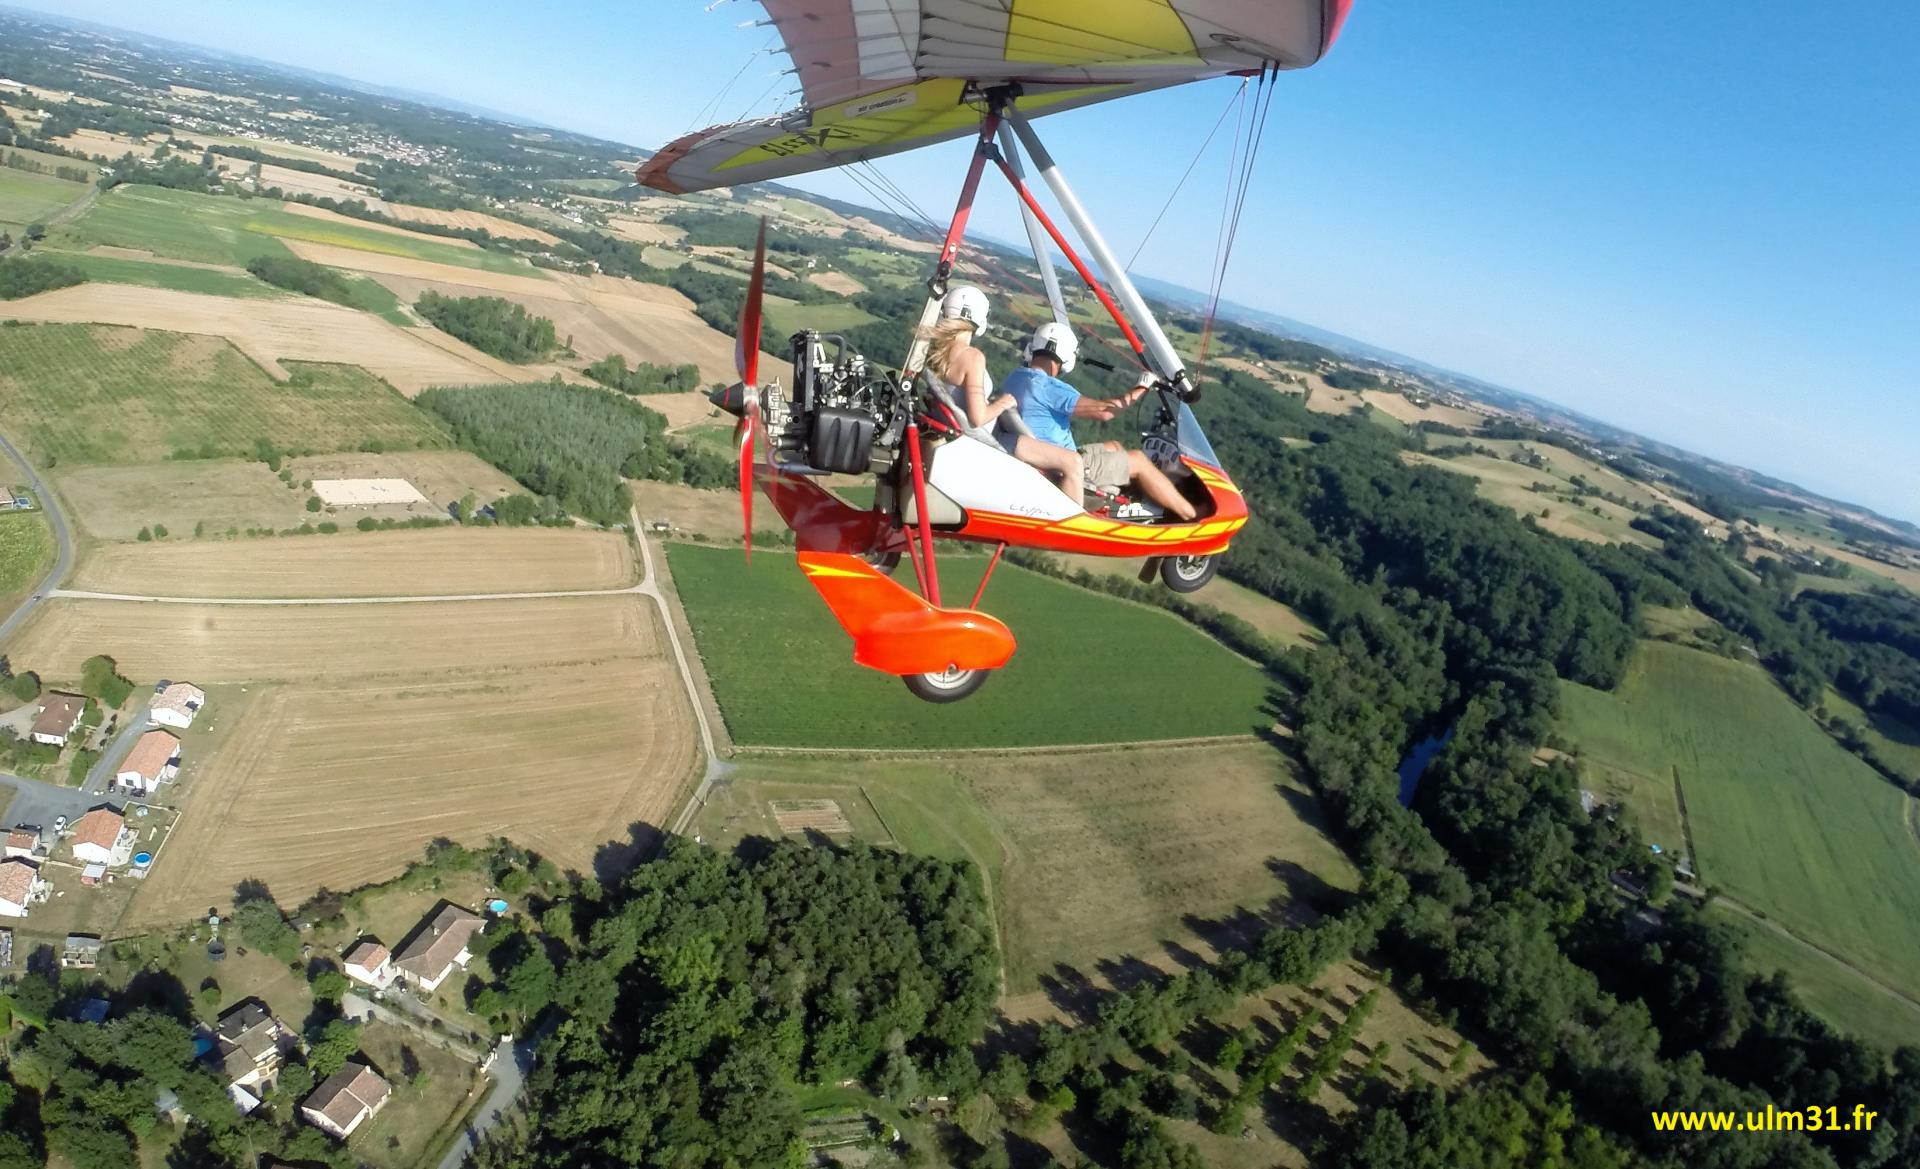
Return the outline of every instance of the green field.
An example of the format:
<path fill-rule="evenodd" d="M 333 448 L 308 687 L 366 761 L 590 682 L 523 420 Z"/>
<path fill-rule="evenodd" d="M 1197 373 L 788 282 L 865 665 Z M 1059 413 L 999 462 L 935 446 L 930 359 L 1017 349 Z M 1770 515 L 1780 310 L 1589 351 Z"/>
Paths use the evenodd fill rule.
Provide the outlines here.
<path fill-rule="evenodd" d="M 1563 733 L 1592 761 L 1650 779 L 1678 772 L 1696 847 L 1698 872 L 1705 882 L 1896 987 L 1920 990 L 1920 848 L 1905 823 L 1907 796 L 1839 746 L 1756 666 L 1658 642 L 1644 642 L 1618 692 L 1608 693 L 1570 684 L 1563 688 Z"/>
<path fill-rule="evenodd" d="M 1011 993 L 1032 991 L 1061 963 L 1092 975 L 1103 960 L 1158 957 L 1164 941 L 1192 945 L 1191 917 L 1218 921 L 1242 910 L 1261 914 L 1296 896 L 1355 887 L 1355 871 L 1326 833 L 1313 797 L 1277 751 L 1261 742 L 1212 746 L 976 756 L 941 760 L 748 760 L 711 795 L 694 827 L 709 844 L 727 849 L 747 835 L 779 836 L 773 802 L 830 800 L 852 838 L 978 865 L 993 896 Z"/>
<path fill-rule="evenodd" d="M 1117 742 L 1250 733 L 1274 721 L 1265 711 L 1271 685 L 1261 672 L 1169 615 L 1004 566 L 994 577 L 982 607 L 1008 623 L 1021 644 L 1012 661 L 971 698 L 943 709 L 912 697 L 899 681 L 852 664 L 851 643 L 788 556 L 762 550 L 748 567 L 738 550 L 669 545 L 672 572 L 730 732 L 739 744 L 839 748 L 931 748 Z M 985 557 L 949 557 L 943 561 L 943 592 L 964 606 L 985 567 Z"/>
<path fill-rule="evenodd" d="M 87 190 L 87 185 L 10 168 L 0 168 L 0 225 L 17 238 L 21 233 L 18 229 L 44 219 L 61 208 L 81 198 Z"/>
<path fill-rule="evenodd" d="M 446 434 L 432 418 L 357 366 L 284 362 L 293 379 L 280 384 L 223 339 L 107 326 L 37 324 L 0 327 L 0 415 L 8 419 L 9 435 L 39 463 L 151 463 L 180 452 L 249 455 L 262 437 L 285 449 L 316 452 L 356 450 L 376 441 L 388 449 L 448 446 Z"/>
<path fill-rule="evenodd" d="M 776 336 L 787 337 L 806 328 L 826 333 L 837 332 L 873 322 L 879 318 L 853 305 L 841 302 L 799 303 L 783 297 L 768 295 L 765 299 L 765 315 Z"/>
<path fill-rule="evenodd" d="M 1897 718 L 1876 712 L 1869 713 L 1836 691 L 1828 688 L 1822 703 L 1831 715 L 1844 719 L 1862 730 L 1866 739 L 1877 749 L 1881 756 L 1912 781 L 1920 781 L 1920 730 Z"/>
<path fill-rule="evenodd" d="M 291 213 L 269 199 L 245 200 L 127 184 L 107 192 L 87 213 L 56 231 L 50 242 L 76 252 L 104 245 L 144 250 L 166 258 L 241 266 L 260 255 L 291 255 L 280 241 L 290 239 L 452 265 L 540 278 L 538 271 L 522 261 L 495 252 Z"/>
<path fill-rule="evenodd" d="M 1783 970 L 1798 995 L 1814 1013 L 1846 1032 L 1886 1045 L 1920 1045 L 1920 1007 L 1893 994 L 1819 951 L 1730 909 L 1715 909 L 1715 916 L 1735 928 L 1743 939 L 1750 967 L 1765 974 Z"/>
<path fill-rule="evenodd" d="M 44 517 L 37 511 L 24 513 L 0 513 L 0 617 L 7 615 L 14 607 L 13 602 L 34 585 L 53 562 L 54 542 Z M 15 470 L 11 461 L 5 464 L 9 471 Z"/>
<path fill-rule="evenodd" d="M 92 280 L 109 283 L 126 284 L 232 297 L 266 299 L 282 297 L 285 293 L 243 272 L 223 271 L 96 254 L 43 250 L 40 255 L 82 271 Z"/>

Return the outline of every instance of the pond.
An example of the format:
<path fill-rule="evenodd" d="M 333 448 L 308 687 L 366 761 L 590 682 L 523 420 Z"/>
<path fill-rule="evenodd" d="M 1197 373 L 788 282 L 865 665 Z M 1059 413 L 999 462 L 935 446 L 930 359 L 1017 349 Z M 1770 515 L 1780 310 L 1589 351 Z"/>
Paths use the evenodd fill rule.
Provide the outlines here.
<path fill-rule="evenodd" d="M 1410 808 L 1422 774 L 1430 762 L 1451 739 L 1454 730 L 1450 727 L 1443 734 L 1430 737 L 1418 743 L 1411 749 L 1398 768 L 1399 784 L 1399 803 Z"/>

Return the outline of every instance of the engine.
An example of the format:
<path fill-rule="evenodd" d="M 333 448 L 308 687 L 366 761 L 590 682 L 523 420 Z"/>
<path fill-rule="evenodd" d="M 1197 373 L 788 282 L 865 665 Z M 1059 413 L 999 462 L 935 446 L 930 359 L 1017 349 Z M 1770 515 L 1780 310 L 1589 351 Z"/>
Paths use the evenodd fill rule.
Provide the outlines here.
<path fill-rule="evenodd" d="M 905 428 L 907 409 L 897 377 L 870 364 L 861 354 L 849 352 L 845 338 L 809 330 L 790 338 L 794 380 L 791 392 L 770 391 L 765 398 L 765 422 L 779 462 L 790 467 L 805 467 L 814 471 L 853 474 L 882 471 L 894 464 Z"/>

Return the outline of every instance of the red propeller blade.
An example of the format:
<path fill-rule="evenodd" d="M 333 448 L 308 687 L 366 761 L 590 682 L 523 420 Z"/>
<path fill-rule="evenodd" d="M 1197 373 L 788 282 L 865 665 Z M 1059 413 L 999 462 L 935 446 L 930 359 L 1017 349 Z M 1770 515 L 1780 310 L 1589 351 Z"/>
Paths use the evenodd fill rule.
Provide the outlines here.
<path fill-rule="evenodd" d="M 745 300 L 742 307 L 736 344 L 736 367 L 741 377 L 743 405 L 742 418 L 739 428 L 738 476 L 743 520 L 743 534 L 746 557 L 750 563 L 752 550 L 753 474 L 754 445 L 759 423 L 759 386 L 757 378 L 765 276 L 766 222 L 763 217 L 759 227 L 753 268 Z"/>

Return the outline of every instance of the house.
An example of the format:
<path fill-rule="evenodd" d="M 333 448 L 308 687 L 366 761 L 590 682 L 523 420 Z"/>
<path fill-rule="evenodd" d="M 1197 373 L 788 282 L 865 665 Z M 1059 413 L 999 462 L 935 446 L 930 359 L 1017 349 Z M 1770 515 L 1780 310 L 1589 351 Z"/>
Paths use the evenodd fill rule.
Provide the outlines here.
<path fill-rule="evenodd" d="M 252 1088 L 271 1083 L 284 1063 L 286 1055 L 298 1047 L 298 1037 L 276 1018 L 259 999 L 247 999 L 222 1014 L 216 1024 L 212 1057 L 220 1066 L 231 1087 Z"/>
<path fill-rule="evenodd" d="M 41 877 L 38 867 L 26 859 L 11 857 L 0 861 L 0 916 L 26 917 L 31 905 L 45 900 L 48 894 L 48 883 Z"/>
<path fill-rule="evenodd" d="M 60 959 L 62 967 L 80 969 L 91 969 L 97 966 L 98 958 L 104 944 L 100 938 L 88 935 L 70 934 L 66 938 L 64 948 Z"/>
<path fill-rule="evenodd" d="M 80 722 L 86 707 L 86 698 L 63 693 L 49 692 L 43 696 L 30 732 L 31 740 L 37 744 L 64 747 L 70 735 Z"/>
<path fill-rule="evenodd" d="M 178 739 L 165 731 L 151 730 L 141 736 L 120 766 L 116 776 L 116 783 L 142 794 L 152 795 L 161 783 L 177 777 L 180 761 L 181 745 Z"/>
<path fill-rule="evenodd" d="M 180 729 L 189 728 L 206 700 L 204 691 L 190 684 L 181 682 L 164 682 L 156 688 L 156 696 L 149 709 L 149 717 L 155 723 Z"/>
<path fill-rule="evenodd" d="M 307 1120 L 322 1130 L 344 1141 L 366 1120 L 378 1112 L 392 1095 L 388 1083 L 363 1062 L 351 1059 L 340 1070 L 329 1077 L 301 1103 L 300 1111 Z"/>
<path fill-rule="evenodd" d="M 437 989 L 456 965 L 464 968 L 471 956 L 467 946 L 472 936 L 484 929 L 485 920 L 476 914 L 443 901 L 438 908 L 419 925 L 394 958 L 393 963 L 401 977 L 427 993 Z"/>
<path fill-rule="evenodd" d="M 103 805 L 86 812 L 73 826 L 70 844 L 75 861 L 82 864 L 95 863 L 122 867 L 128 863 L 136 833 L 125 826 L 124 817 L 110 806 Z"/>
<path fill-rule="evenodd" d="M 41 829 L 36 825 L 18 824 L 8 831 L 5 841 L 3 855 L 7 858 L 33 858 L 40 850 L 42 846 Z"/>
<path fill-rule="evenodd" d="M 391 960 L 390 951 L 375 939 L 363 938 L 350 947 L 344 955 L 345 973 L 352 979 L 378 989 L 383 989 L 390 985 L 396 976 Z"/>

